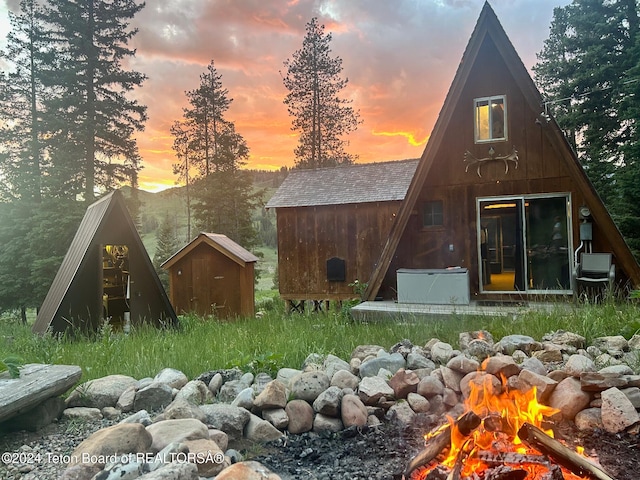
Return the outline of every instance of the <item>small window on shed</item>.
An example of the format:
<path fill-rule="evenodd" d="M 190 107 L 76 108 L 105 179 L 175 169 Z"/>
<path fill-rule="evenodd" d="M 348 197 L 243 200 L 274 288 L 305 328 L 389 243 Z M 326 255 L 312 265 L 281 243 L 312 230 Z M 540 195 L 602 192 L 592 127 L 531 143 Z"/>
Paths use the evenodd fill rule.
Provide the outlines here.
<path fill-rule="evenodd" d="M 440 199 L 436 201 L 428 201 L 423 204 L 423 227 L 441 226 L 444 224 L 443 203 Z"/>
<path fill-rule="evenodd" d="M 498 140 L 507 140 L 507 134 L 506 96 L 502 95 L 500 96 L 478 98 L 474 100 L 474 121 L 475 139 L 476 143 L 486 142 Z"/>

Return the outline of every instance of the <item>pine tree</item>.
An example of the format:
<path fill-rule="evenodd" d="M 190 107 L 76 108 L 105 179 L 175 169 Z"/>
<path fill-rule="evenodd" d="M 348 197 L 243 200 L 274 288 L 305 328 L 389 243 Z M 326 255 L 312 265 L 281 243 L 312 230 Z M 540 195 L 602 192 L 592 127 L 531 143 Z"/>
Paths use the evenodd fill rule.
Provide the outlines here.
<path fill-rule="evenodd" d="M 175 122 L 171 130 L 174 140 L 174 149 L 182 161 L 174 165 L 174 172 L 190 186 L 189 193 L 193 198 L 193 203 L 188 202 L 199 231 L 224 234 L 245 248 L 256 246 L 257 233 L 252 220 L 252 212 L 260 204 L 262 192 L 254 192 L 250 174 L 242 169 L 249 156 L 249 150 L 245 140 L 235 129 L 234 123 L 226 119 L 224 115 L 232 101 L 222 83 L 222 78 L 211 60 L 206 73 L 200 76 L 199 88 L 186 93 L 189 105 L 184 111 L 183 120 Z"/>
<path fill-rule="evenodd" d="M 348 83 L 348 79 L 339 77 L 342 70 L 342 61 L 340 57 L 331 57 L 330 43 L 332 39 L 331 34 L 324 34 L 324 25 L 319 25 L 315 17 L 306 26 L 306 33 L 301 50 L 297 50 L 292 57 L 284 62 L 287 71 L 283 79 L 284 84 L 289 92 L 284 100 L 292 119 L 292 130 L 300 133 L 298 145 L 294 151 L 296 166 L 302 168 L 312 168 L 354 163 L 356 156 L 344 151 L 348 143 L 342 136 L 356 130 L 359 123 L 359 113 L 355 111 L 351 105 L 352 101 L 339 96 Z"/>
<path fill-rule="evenodd" d="M 169 277 L 167 271 L 160 266 L 179 250 L 179 242 L 176 234 L 175 219 L 167 213 L 164 217 L 160 225 L 157 237 L 157 247 L 153 259 L 153 265 L 165 289 L 169 289 Z"/>
<path fill-rule="evenodd" d="M 146 107 L 133 100 L 127 98 L 127 94 L 142 84 L 145 78 L 143 74 L 122 68 L 125 61 L 136 53 L 127 46 L 137 31 L 129 27 L 130 20 L 144 7 L 144 3 L 138 4 L 133 0 L 48 0 L 48 7 L 44 16 L 48 29 L 49 48 L 55 55 L 46 72 L 49 87 L 55 89 L 57 95 L 47 101 L 47 109 L 55 115 L 47 117 L 51 138 L 50 154 L 55 168 L 68 178 L 66 189 L 73 190 L 73 194 L 83 194 L 87 202 L 92 202 L 97 189 L 110 187 L 114 180 L 125 181 L 132 178 L 132 174 L 140 169 L 140 161 L 133 133 L 142 130 L 146 119 Z"/>
<path fill-rule="evenodd" d="M 0 60 L 4 60 L 11 68 L 0 76 L 0 150 L 3 156 L 0 166 L 0 173 L 4 179 L 3 188 L 6 198 L 33 200 L 37 202 L 41 197 L 41 177 L 43 154 L 41 117 L 42 113 L 42 102 L 45 92 L 42 83 L 42 65 L 48 55 L 44 33 L 45 28 L 40 16 L 42 9 L 36 0 L 21 0 L 19 13 L 8 12 L 12 29 L 7 36 L 6 52 L 0 52 Z"/>
<path fill-rule="evenodd" d="M 626 81 L 630 80 L 629 69 L 638 64 L 640 59 L 632 48 L 637 39 L 638 29 L 638 6 L 636 0 L 622 0 L 607 2 L 600 0 L 575 0 L 572 4 L 555 9 L 550 36 L 538 58 L 538 63 L 534 68 L 536 80 L 549 100 L 548 107 L 561 126 L 575 138 L 575 146 L 587 173 L 608 207 L 615 210 L 618 192 L 614 182 L 617 166 L 624 161 L 624 149 L 620 148 L 630 139 L 630 119 L 624 119 L 621 111 Z"/>

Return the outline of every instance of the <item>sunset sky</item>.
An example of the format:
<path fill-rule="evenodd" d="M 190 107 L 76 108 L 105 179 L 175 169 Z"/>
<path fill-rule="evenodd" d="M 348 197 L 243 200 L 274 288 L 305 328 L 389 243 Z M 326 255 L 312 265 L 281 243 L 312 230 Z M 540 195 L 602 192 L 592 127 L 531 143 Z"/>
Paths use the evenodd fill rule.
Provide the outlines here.
<path fill-rule="evenodd" d="M 358 162 L 386 161 L 420 157 L 483 5 L 484 0 L 147 0 L 146 7 L 135 17 L 134 24 L 140 30 L 131 43 L 138 51 L 129 68 L 145 73 L 149 77 L 134 96 L 147 107 L 149 119 L 145 131 L 136 135 L 144 167 L 140 175 L 140 188 L 154 192 L 177 184 L 171 166 L 175 161 L 169 129 L 172 123 L 182 117 L 182 109 L 186 104 L 185 91 L 195 89 L 212 59 L 233 101 L 227 115 L 250 148 L 249 168 L 272 170 L 294 165 L 293 151 L 298 141 L 283 101 L 287 92 L 282 82 L 283 62 L 302 46 L 306 24 L 314 15 L 332 36 L 332 54 L 343 59 L 343 76 L 350 81 L 342 96 L 351 98 L 363 122 L 351 136 L 348 151 L 359 156 Z M 490 3 L 527 68 L 533 67 L 548 35 L 554 7 L 568 5 L 570 0 L 492 0 Z M 7 10 L 16 8 L 20 0 L 0 0 L 0 46 L 8 28 Z"/>

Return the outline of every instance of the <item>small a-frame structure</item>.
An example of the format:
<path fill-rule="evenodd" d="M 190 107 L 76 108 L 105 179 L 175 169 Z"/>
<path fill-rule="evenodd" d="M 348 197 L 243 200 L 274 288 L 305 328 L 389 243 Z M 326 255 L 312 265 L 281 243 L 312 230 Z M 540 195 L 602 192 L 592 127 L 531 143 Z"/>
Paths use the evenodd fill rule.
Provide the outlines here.
<path fill-rule="evenodd" d="M 252 317 L 255 312 L 255 263 L 259 260 L 256 256 L 223 234 L 200 233 L 197 237 L 162 264 L 162 268 L 169 270 L 170 298 L 175 310 L 181 313 L 195 313 L 202 316 L 213 315 L 217 318 Z"/>
<path fill-rule="evenodd" d="M 32 332 L 42 334 L 48 331 L 55 333 L 70 331 L 95 331 L 106 319 L 117 329 L 125 329 L 132 325 L 147 323 L 159 326 L 177 325 L 177 318 L 128 211 L 122 193 L 116 189 L 89 206 L 38 313 Z"/>
<path fill-rule="evenodd" d="M 615 265 L 618 285 L 640 286 L 640 268 L 557 123 L 546 113 L 544 101 L 489 4 L 485 3 L 412 181 L 369 282 L 365 295 L 368 301 L 380 296 L 391 299 L 397 295 L 398 270 L 434 275 L 451 272 L 468 274 L 468 291 L 449 294 L 476 300 L 500 300 L 538 298 L 542 295 L 573 295 L 575 283 L 572 273 L 583 252 L 610 252 Z"/>

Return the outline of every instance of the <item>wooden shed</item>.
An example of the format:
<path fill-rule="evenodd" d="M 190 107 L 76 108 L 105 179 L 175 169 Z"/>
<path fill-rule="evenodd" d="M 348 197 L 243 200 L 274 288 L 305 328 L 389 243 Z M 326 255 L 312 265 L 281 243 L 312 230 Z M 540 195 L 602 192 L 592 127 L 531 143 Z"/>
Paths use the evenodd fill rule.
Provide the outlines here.
<path fill-rule="evenodd" d="M 61 333 L 67 330 L 94 331 L 107 319 L 117 330 L 146 322 L 158 326 L 175 325 L 177 318 L 128 211 L 122 193 L 117 190 L 106 195 L 88 207 L 69 249 L 39 310 L 33 331 L 40 334 L 47 332 Z"/>
<path fill-rule="evenodd" d="M 255 312 L 255 264 L 257 257 L 224 235 L 211 233 L 200 233 L 197 237 L 162 264 L 162 268 L 169 270 L 170 298 L 175 310 L 180 313 L 195 313 L 202 316 L 213 315 L 218 318 L 251 317 Z"/>
<path fill-rule="evenodd" d="M 280 295 L 291 308 L 303 306 L 305 301 L 314 301 L 316 309 L 329 302 L 357 298 L 352 285 L 356 280 L 366 285 L 385 243 L 392 224 L 406 193 L 417 166 L 417 160 L 350 165 L 331 168 L 292 170 L 265 207 L 275 208 L 277 225 L 279 287 Z"/>
<path fill-rule="evenodd" d="M 407 194 L 372 274 L 366 296 L 370 301 L 376 297 L 397 298 L 401 274 L 465 273 L 467 285 L 450 294 L 475 300 L 501 300 L 549 297 L 574 294 L 575 282 L 572 273 L 583 253 L 606 252 L 612 255 L 618 285 L 627 287 L 640 285 L 640 268 L 561 130 L 545 108 L 544 101 L 489 4 L 485 3 Z"/>

